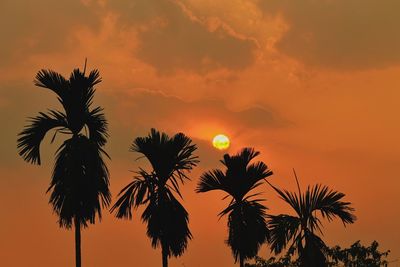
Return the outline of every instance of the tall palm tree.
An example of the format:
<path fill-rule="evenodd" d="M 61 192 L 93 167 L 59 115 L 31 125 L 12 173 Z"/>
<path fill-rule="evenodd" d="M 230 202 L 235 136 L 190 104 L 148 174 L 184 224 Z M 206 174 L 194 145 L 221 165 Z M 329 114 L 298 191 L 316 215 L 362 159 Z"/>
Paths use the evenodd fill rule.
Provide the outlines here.
<path fill-rule="evenodd" d="M 249 163 L 260 153 L 251 148 L 245 148 L 235 155 L 225 154 L 221 162 L 226 168 L 225 173 L 221 170 L 217 169 L 203 173 L 197 188 L 196 192 L 207 192 L 213 190 L 221 190 L 229 194 L 225 197 L 231 197 L 231 200 L 227 208 L 222 211 L 219 216 L 228 215 L 228 221 L 229 235 L 227 243 L 231 248 L 236 262 L 239 258 L 240 266 L 243 267 L 245 260 L 255 257 L 260 247 L 268 239 L 268 230 L 265 217 L 267 208 L 259 202 L 263 199 L 250 199 L 258 194 L 249 194 L 250 191 L 262 184 L 263 180 L 273 174 L 264 163 L 260 161 L 253 163 Z"/>
<path fill-rule="evenodd" d="M 152 128 L 150 134 L 145 137 L 139 137 L 134 140 L 130 150 L 132 152 L 137 152 L 141 154 L 150 162 L 152 170 L 148 171 L 140 168 L 132 182 L 122 189 L 119 194 L 119 198 L 115 204 L 111 209 L 111 212 L 115 212 L 116 218 L 123 218 L 132 219 L 132 208 L 137 208 L 141 205 L 147 205 L 142 215 L 142 220 L 147 223 L 147 235 L 151 239 L 151 243 L 154 248 L 161 246 L 162 254 L 162 263 L 163 267 L 168 267 L 168 258 L 172 256 L 177 257 L 182 255 L 187 247 L 188 241 L 193 237 L 188 226 L 189 219 L 188 213 L 176 197 L 175 194 L 182 198 L 179 187 L 185 180 L 189 179 L 186 173 L 191 171 L 198 163 L 198 157 L 193 154 L 197 148 L 188 137 L 181 133 L 179 133 L 171 137 Z"/>
<path fill-rule="evenodd" d="M 51 70 L 42 70 L 37 73 L 35 81 L 36 86 L 48 89 L 56 93 L 64 111 L 52 110 L 41 112 L 35 117 L 30 118 L 29 123 L 19 135 L 17 142 L 19 153 L 24 160 L 33 164 L 41 165 L 40 150 L 40 145 L 46 134 L 54 129 L 53 141 L 58 133 L 66 134 L 69 138 L 64 141 L 57 151 L 55 165 L 52 173 L 51 182 L 47 192 L 51 192 L 49 203 L 53 206 L 54 212 L 59 216 L 59 226 L 69 229 L 74 225 L 75 229 L 76 266 L 81 267 L 81 228 L 95 223 L 96 213 L 101 220 L 101 208 L 110 205 L 111 197 L 109 189 L 109 174 L 102 156 L 108 156 L 102 147 L 106 144 L 107 132 L 107 123 L 101 107 L 90 108 L 95 92 L 94 86 L 102 81 L 97 70 L 91 71 L 89 75 L 85 77 L 85 71 L 82 72 L 78 69 L 74 69 L 68 80 L 61 75 Z"/>
<path fill-rule="evenodd" d="M 322 233 L 322 222 L 318 215 L 319 215 L 331 222 L 334 218 L 339 218 L 344 225 L 353 223 L 357 219 L 353 214 L 354 209 L 350 206 L 351 202 L 343 202 L 342 200 L 345 194 L 332 190 L 327 187 L 318 184 L 307 188 L 306 192 L 302 193 L 295 173 L 298 189 L 298 193 L 282 190 L 270 184 L 283 200 L 293 208 L 295 216 L 284 214 L 275 216 L 269 215 L 268 223 L 270 231 L 270 241 L 271 251 L 277 254 L 287 247 L 289 254 L 297 253 L 299 257 L 298 261 L 301 267 L 320 267 L 327 266 L 325 252 L 327 247 L 323 241 L 315 232 Z"/>

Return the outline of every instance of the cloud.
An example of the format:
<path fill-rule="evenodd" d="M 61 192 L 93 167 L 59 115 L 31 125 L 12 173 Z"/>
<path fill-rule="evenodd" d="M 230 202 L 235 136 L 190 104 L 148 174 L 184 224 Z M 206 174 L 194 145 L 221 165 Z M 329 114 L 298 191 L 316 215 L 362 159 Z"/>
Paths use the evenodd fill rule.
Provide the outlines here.
<path fill-rule="evenodd" d="M 21 132 L 26 124 L 27 125 L 29 117 L 37 116 L 39 111 L 45 111 L 49 108 L 59 107 L 55 95 L 49 90 L 42 89 L 37 87 L 33 89 L 31 83 L 23 82 L 8 84 L 0 83 L 0 120 L 2 123 L 2 128 L 0 141 L 0 145 L 2 148 L 2 153 L 0 153 L 0 158 L 1 166 L 14 166 L 23 162 L 17 152 L 17 134 Z M 52 103 L 50 106 L 45 103 Z"/>
<path fill-rule="evenodd" d="M 317 1 L 311 0 L 292 1 L 288 0 L 260 0 L 260 6 L 268 16 L 282 16 L 287 24 L 287 30 L 276 44 L 277 48 L 282 52 L 307 64 L 329 68 L 356 69 L 381 68 L 400 63 L 400 36 L 398 32 L 400 2 L 396 0 L 379 1 L 373 0 L 338 0 L 334 1 L 326 0 Z"/>
<path fill-rule="evenodd" d="M 206 72 L 213 69 L 224 68 L 239 70 L 247 67 L 253 63 L 257 46 L 254 40 L 238 34 L 226 24 L 217 19 L 198 18 L 186 7 L 182 3 L 165 0 L 148 1 L 144 0 L 134 1 L 110 1 L 109 5 L 120 17 L 121 27 L 136 27 L 140 45 L 135 53 L 137 58 L 153 66 L 161 73 L 170 73 L 176 70 L 189 70 L 197 72 Z"/>
<path fill-rule="evenodd" d="M 176 97 L 167 95 L 161 92 L 150 91 L 143 89 L 136 89 L 126 93 L 122 93 L 116 96 L 115 102 L 118 104 L 116 115 L 120 120 L 125 121 L 126 125 L 130 125 L 138 129 L 148 129 L 151 127 L 161 128 L 167 131 L 191 131 L 197 138 L 204 139 L 209 138 L 208 134 L 214 134 L 221 129 L 236 129 L 231 132 L 242 131 L 248 129 L 271 128 L 278 128 L 287 126 L 288 122 L 271 109 L 259 106 L 249 107 L 243 110 L 230 110 L 223 101 L 215 99 L 205 99 L 188 102 Z"/>
<path fill-rule="evenodd" d="M 78 27 L 87 27 L 93 30 L 98 30 L 100 21 L 94 9 L 91 8 L 76 0 L 70 1 L 53 1 L 49 0 L 27 1 L 17 0 L 15 1 L 7 0 L 0 3 L 0 9 L 3 11 L 0 17 L 0 30 L 2 37 L 2 41 L 0 45 L 0 67 L 6 66 L 12 62 L 24 62 L 30 57 L 36 54 L 40 54 L 62 52 L 66 53 L 67 49 L 76 46 L 73 36 L 73 32 Z"/>

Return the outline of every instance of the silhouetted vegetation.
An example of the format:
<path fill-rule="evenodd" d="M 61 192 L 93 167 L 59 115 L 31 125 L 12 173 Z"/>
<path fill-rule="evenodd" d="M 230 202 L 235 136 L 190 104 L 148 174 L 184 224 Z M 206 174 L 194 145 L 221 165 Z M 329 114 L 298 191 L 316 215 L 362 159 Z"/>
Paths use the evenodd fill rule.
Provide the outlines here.
<path fill-rule="evenodd" d="M 249 163 L 260 153 L 251 148 L 245 148 L 237 154 L 232 156 L 226 153 L 221 163 L 227 168 L 225 172 L 218 169 L 206 172 L 202 175 L 196 191 L 199 192 L 207 192 L 213 190 L 221 190 L 227 193 L 231 200 L 227 208 L 222 211 L 219 216 L 228 215 L 228 224 L 229 234 L 227 242 L 231 249 L 235 258 L 235 262 L 239 259 L 241 267 L 244 267 L 244 261 L 257 255 L 259 248 L 268 239 L 268 231 L 265 212 L 267 208 L 260 203 L 263 199 L 251 199 L 259 194 L 247 194 L 252 190 L 262 184 L 263 180 L 273 174 L 264 163 L 260 161 L 253 163 Z"/>
<path fill-rule="evenodd" d="M 334 266 L 357 267 L 370 267 L 387 266 L 387 257 L 390 251 L 378 251 L 379 244 L 375 241 L 368 247 L 364 246 L 358 241 L 348 248 L 328 247 L 321 238 L 322 230 L 322 219 L 340 219 L 344 225 L 354 223 L 356 219 L 351 203 L 342 200 L 346 195 L 323 185 L 308 186 L 303 193 L 295 173 L 298 192 L 291 192 L 272 185 L 267 179 L 273 172 L 261 161 L 252 162 L 260 153 L 252 148 L 245 148 L 235 155 L 225 154 L 221 162 L 225 170 L 216 169 L 204 172 L 201 176 L 196 189 L 197 194 L 218 189 L 228 194 L 223 199 L 230 198 L 230 203 L 218 215 L 228 217 L 227 223 L 229 234 L 226 242 L 233 254 L 235 263 L 239 261 L 241 267 L 325 267 Z M 36 86 L 48 89 L 54 92 L 62 106 L 62 110 L 49 110 L 29 119 L 29 123 L 18 136 L 17 145 L 20 156 L 29 163 L 41 165 L 40 146 L 47 133 L 53 132 L 51 143 L 55 140 L 58 134 L 63 134 L 67 137 L 56 151 L 55 163 L 48 189 L 50 196 L 49 202 L 57 215 L 60 227 L 69 229 L 74 225 L 75 237 L 76 267 L 81 267 L 81 229 L 95 223 L 97 217 L 100 221 L 102 214 L 102 208 L 109 207 L 111 200 L 111 194 L 109 190 L 109 173 L 103 158 L 109 156 L 103 149 L 108 137 L 106 121 L 102 107 L 91 108 L 95 92 L 94 87 L 101 82 L 99 72 L 95 69 L 86 76 L 85 70 L 74 69 L 68 80 L 53 70 L 40 70 L 37 74 L 34 82 Z M 129 151 L 138 153 L 150 162 L 150 171 L 140 167 L 132 181 L 119 192 L 119 197 L 110 210 L 118 218 L 132 219 L 132 210 L 145 205 L 141 218 L 147 225 L 147 235 L 150 239 L 153 248 L 161 247 L 162 267 L 168 267 L 168 258 L 181 256 L 185 251 L 192 236 L 189 226 L 189 214 L 178 199 L 182 197 L 179 187 L 189 180 L 188 174 L 200 162 L 195 154 L 197 147 L 190 138 L 182 133 L 175 134 L 171 137 L 152 128 L 148 136 L 135 138 Z M 293 210 L 294 214 L 268 215 L 259 193 L 250 192 L 264 183 L 268 183 Z M 266 260 L 256 255 L 263 244 L 268 244 L 275 255 L 283 255 L 279 258 L 271 257 Z M 244 263 L 255 258 L 255 263 Z"/>
<path fill-rule="evenodd" d="M 292 261 L 291 256 L 292 255 L 287 254 L 285 254 L 285 256 L 279 258 L 273 257 L 268 258 L 270 259 L 264 259 L 258 256 L 257 255 L 254 259 L 255 263 L 247 263 L 246 262 L 245 267 L 295 267 L 299 266 L 298 261 Z"/>
<path fill-rule="evenodd" d="M 141 153 L 151 163 L 152 171 L 147 171 L 140 168 L 132 182 L 122 189 L 119 194 L 119 198 L 115 204 L 111 209 L 111 212 L 115 212 L 116 218 L 132 218 L 132 208 L 137 208 L 141 205 L 147 205 L 142 215 L 142 220 L 147 223 L 147 234 L 154 248 L 161 246 L 162 252 L 162 261 L 163 267 L 168 267 L 168 257 L 175 256 L 181 256 L 187 247 L 188 241 L 193 237 L 188 226 L 188 213 L 177 199 L 174 193 L 182 197 L 179 186 L 188 178 L 185 172 L 190 172 L 194 166 L 198 164 L 198 157 L 193 154 L 197 148 L 188 137 L 181 133 L 177 134 L 170 138 L 169 136 L 152 128 L 150 134 L 146 137 L 139 137 L 135 139 L 129 151 Z"/>
<path fill-rule="evenodd" d="M 94 86 L 102 81 L 97 70 L 91 71 L 87 77 L 84 70 L 82 73 L 79 69 L 75 69 L 68 80 L 61 75 L 51 70 L 42 70 L 37 73 L 35 82 L 36 86 L 48 89 L 56 93 L 64 111 L 52 110 L 41 112 L 35 117 L 30 118 L 29 123 L 19 135 L 18 142 L 19 153 L 26 162 L 41 165 L 40 150 L 40 144 L 48 132 L 55 130 L 51 141 L 53 142 L 58 133 L 66 134 L 69 138 L 59 147 L 56 153 L 56 160 L 51 179 L 50 185 L 47 191 L 51 193 L 49 201 L 59 218 L 59 225 L 68 229 L 75 225 L 76 259 L 76 266 L 81 267 L 81 254 L 80 249 L 81 239 L 80 232 L 81 228 L 95 223 L 96 213 L 101 220 L 101 208 L 110 204 L 111 196 L 109 189 L 109 174 L 102 156 L 108 156 L 102 147 L 105 145 L 107 137 L 107 123 L 101 107 L 91 108 L 92 102 L 95 92 Z"/>
<path fill-rule="evenodd" d="M 272 251 L 276 254 L 281 253 L 286 247 L 289 255 L 296 253 L 299 257 L 299 266 L 306 267 L 314 267 L 326 266 L 327 262 L 324 250 L 326 246 L 324 242 L 315 232 L 322 233 L 322 223 L 318 215 L 330 221 L 337 217 L 345 224 L 352 224 L 357 218 L 352 214 L 354 210 L 350 205 L 352 203 L 341 201 L 345 195 L 344 194 L 330 189 L 326 186 L 316 185 L 312 187 L 308 187 L 304 194 L 302 193 L 296 176 L 298 187 L 298 193 L 283 190 L 271 185 L 283 200 L 293 208 L 296 216 L 283 214 L 279 215 L 269 215 L 268 225 L 270 232 L 270 238 L 269 243 Z"/>
<path fill-rule="evenodd" d="M 339 266 L 346 267 L 376 267 L 387 266 L 388 262 L 386 259 L 390 251 L 385 251 L 383 252 L 378 250 L 379 245 L 378 242 L 374 241 L 367 247 L 360 244 L 360 241 L 357 241 L 348 248 L 343 249 L 339 246 L 331 247 L 325 247 L 323 250 L 328 259 L 326 265 L 322 266 L 339 267 Z M 246 263 L 245 267 L 295 267 L 300 266 L 299 260 L 292 260 L 292 255 L 286 253 L 285 255 L 279 258 L 271 257 L 267 260 L 260 257 L 255 257 L 255 263 Z"/>
<path fill-rule="evenodd" d="M 368 247 L 361 245 L 360 241 L 357 241 L 348 248 L 343 249 L 339 246 L 328 248 L 326 253 L 328 257 L 329 261 L 329 266 L 334 266 L 357 267 L 374 267 L 387 266 L 388 262 L 386 259 L 391 250 L 383 251 L 383 252 L 378 250 L 379 245 L 377 241 L 373 241 Z"/>

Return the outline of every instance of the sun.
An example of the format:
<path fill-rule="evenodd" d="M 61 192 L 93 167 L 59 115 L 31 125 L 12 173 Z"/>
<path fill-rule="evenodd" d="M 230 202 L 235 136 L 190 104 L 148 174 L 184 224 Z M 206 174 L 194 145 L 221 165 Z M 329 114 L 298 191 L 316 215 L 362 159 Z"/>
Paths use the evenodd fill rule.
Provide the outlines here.
<path fill-rule="evenodd" d="M 229 139 L 226 135 L 220 134 L 218 134 L 213 138 L 212 143 L 214 147 L 220 150 L 224 150 L 228 148 L 229 148 L 230 144 L 230 140 Z"/>

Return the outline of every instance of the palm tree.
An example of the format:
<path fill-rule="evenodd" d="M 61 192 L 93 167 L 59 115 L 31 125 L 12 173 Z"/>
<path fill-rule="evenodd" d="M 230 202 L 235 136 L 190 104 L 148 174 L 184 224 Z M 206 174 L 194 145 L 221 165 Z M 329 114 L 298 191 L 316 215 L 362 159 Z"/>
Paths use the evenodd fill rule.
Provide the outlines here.
<path fill-rule="evenodd" d="M 168 267 L 168 258 L 172 256 L 177 257 L 182 255 L 187 247 L 188 241 L 193 237 L 188 226 L 189 219 L 188 213 L 176 197 L 175 194 L 182 198 L 180 191 L 179 185 L 184 183 L 185 180 L 189 179 L 186 173 L 191 171 L 198 163 L 198 157 L 193 154 L 197 148 L 188 137 L 181 133 L 179 133 L 170 138 L 167 134 L 161 133 L 152 128 L 150 134 L 146 137 L 139 137 L 135 139 L 130 149 L 131 152 L 137 152 L 143 155 L 150 162 L 152 170 L 149 172 L 141 168 L 139 170 L 131 183 L 124 187 L 119 194 L 119 198 L 115 204 L 111 209 L 111 212 L 116 212 L 116 218 L 123 218 L 132 219 L 132 208 L 137 208 L 141 205 L 147 205 L 142 215 L 142 220 L 147 223 L 147 235 L 151 239 L 151 243 L 154 248 L 161 246 L 162 254 L 162 263 L 163 267 Z"/>
<path fill-rule="evenodd" d="M 295 212 L 295 216 L 283 214 L 275 216 L 269 215 L 268 223 L 270 231 L 270 241 L 271 251 L 277 254 L 288 246 L 288 250 L 288 254 L 293 254 L 296 252 L 299 256 L 299 264 L 303 267 L 318 267 L 327 266 L 325 252 L 327 247 L 323 241 L 316 233 L 317 231 L 322 234 L 322 223 L 319 215 L 331 222 L 335 218 L 339 218 L 344 225 L 352 223 L 357 219 L 353 214 L 354 209 L 350 206 L 351 202 L 345 202 L 341 201 L 345 194 L 329 189 L 328 187 L 317 184 L 312 187 L 308 186 L 306 192 L 302 193 L 298 182 L 296 174 L 295 175 L 298 187 L 298 194 L 286 190 L 282 190 L 270 184 L 283 200 L 291 206 Z"/>
<path fill-rule="evenodd" d="M 34 82 L 36 86 L 48 89 L 57 94 L 59 101 L 62 105 L 64 111 L 52 110 L 41 112 L 35 117 L 30 118 L 29 123 L 19 135 L 17 142 L 19 153 L 24 160 L 33 164 L 41 165 L 40 150 L 40 145 L 46 134 L 54 129 L 53 141 L 58 133 L 66 134 L 69 138 L 57 149 L 55 165 L 52 173 L 51 182 L 47 192 L 51 192 L 49 203 L 53 206 L 54 212 L 59 216 L 59 226 L 69 229 L 74 225 L 75 229 L 76 267 L 81 267 L 81 228 L 95 223 L 96 213 L 101 220 L 101 208 L 110 205 L 111 197 L 109 189 L 109 174 L 102 155 L 108 156 L 102 148 L 106 144 L 107 132 L 107 123 L 101 107 L 90 109 L 95 91 L 94 86 L 102 81 L 97 70 L 91 71 L 89 75 L 85 77 L 85 71 L 82 72 L 76 68 L 71 74 L 68 80 L 61 75 L 51 70 L 42 70 L 38 72 Z"/>
<path fill-rule="evenodd" d="M 260 161 L 253 163 L 249 163 L 260 153 L 251 148 L 245 148 L 237 154 L 232 156 L 226 153 L 221 163 L 226 167 L 225 173 L 221 170 L 217 169 L 203 173 L 197 188 L 196 192 L 207 192 L 213 190 L 221 190 L 229 194 L 225 197 L 231 197 L 231 200 L 227 208 L 220 212 L 219 216 L 228 215 L 228 222 L 229 236 L 227 242 L 231 249 L 235 259 L 235 263 L 239 259 L 241 267 L 243 267 L 245 260 L 255 257 L 260 247 L 268 239 L 268 230 L 265 217 L 267 208 L 260 203 L 261 199 L 250 199 L 258 194 L 247 194 L 252 190 L 262 184 L 263 179 L 273 174 L 264 163 Z"/>

